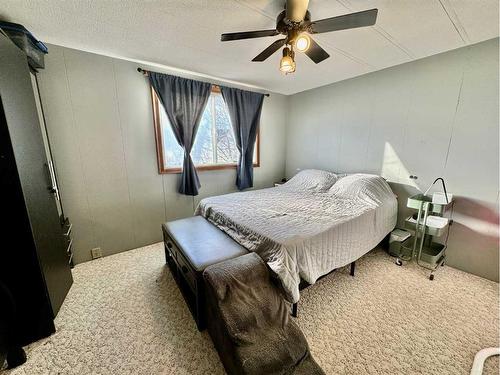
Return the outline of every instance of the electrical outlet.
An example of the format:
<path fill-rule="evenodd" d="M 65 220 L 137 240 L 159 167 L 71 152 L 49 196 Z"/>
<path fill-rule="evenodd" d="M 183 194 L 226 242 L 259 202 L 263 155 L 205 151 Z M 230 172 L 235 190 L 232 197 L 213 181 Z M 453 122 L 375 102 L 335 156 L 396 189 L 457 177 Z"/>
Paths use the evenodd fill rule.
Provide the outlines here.
<path fill-rule="evenodd" d="M 98 247 L 96 248 L 91 249 L 91 253 L 92 259 L 96 259 L 102 257 L 102 252 L 101 248 Z"/>

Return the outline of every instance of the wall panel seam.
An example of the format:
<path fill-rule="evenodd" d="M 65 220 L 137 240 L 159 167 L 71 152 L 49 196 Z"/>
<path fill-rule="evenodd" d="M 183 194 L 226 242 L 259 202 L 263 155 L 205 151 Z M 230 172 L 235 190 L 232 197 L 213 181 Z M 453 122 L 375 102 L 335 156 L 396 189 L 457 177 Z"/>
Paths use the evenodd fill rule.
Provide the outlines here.
<path fill-rule="evenodd" d="M 452 120 L 448 145 L 443 168 L 443 174 L 446 170 L 446 168 L 448 163 L 449 155 L 451 148 L 453 138 L 455 127 L 456 119 L 460 104 L 462 94 L 462 90 L 464 79 L 464 77 L 465 73 L 463 69 L 462 73 L 460 85 L 457 97 L 457 103 L 456 101 L 455 111 Z"/>
<path fill-rule="evenodd" d="M 116 76 L 115 66 L 115 62 L 113 59 L 112 61 L 113 79 L 116 104 L 118 115 L 118 120 L 120 131 L 121 142 L 122 148 L 122 154 L 124 166 L 124 170 L 127 188 L 129 206 L 134 212 L 130 191 L 129 175 L 127 165 L 127 161 L 124 140 L 124 136 L 122 120 L 118 95 L 117 81 Z M 132 232 L 135 246 L 137 246 L 136 225 L 133 225 Z"/>
<path fill-rule="evenodd" d="M 80 134 L 75 115 L 73 97 L 72 97 L 70 80 L 67 65 L 67 61 L 65 52 L 63 49 L 62 53 L 63 57 L 64 71 L 66 78 L 66 83 L 70 105 L 71 114 L 73 119 L 72 124 L 76 134 L 78 135 L 76 141 L 80 163 L 80 167 L 83 181 L 84 184 L 85 198 L 92 236 L 93 242 L 94 247 L 97 243 L 97 239 L 95 231 L 95 220 L 92 211 L 88 194 L 87 185 L 87 176 L 86 176 L 82 161 L 83 159 L 79 140 L 80 140 L 79 134 Z"/>

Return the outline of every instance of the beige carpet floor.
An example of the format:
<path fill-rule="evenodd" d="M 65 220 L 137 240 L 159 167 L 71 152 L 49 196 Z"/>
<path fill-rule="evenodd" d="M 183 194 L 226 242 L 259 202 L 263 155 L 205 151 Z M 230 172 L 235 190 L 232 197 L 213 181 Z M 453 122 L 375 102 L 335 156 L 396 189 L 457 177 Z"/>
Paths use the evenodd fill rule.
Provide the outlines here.
<path fill-rule="evenodd" d="M 413 265 L 397 267 L 389 256 L 380 250 L 374 250 L 358 261 L 355 278 L 350 277 L 347 267 L 326 277 L 302 293 L 297 321 L 307 337 L 314 357 L 328 374 L 468 374 L 475 354 L 480 348 L 499 346 L 499 284 L 444 266 L 430 282 L 425 271 Z M 74 269 L 74 284 L 56 320 L 57 334 L 29 346 L 27 363 L 18 369 L 5 372 L 10 375 L 30 374 L 224 374 L 223 369 L 207 333 L 199 333 L 181 296 L 164 262 L 163 244 L 156 244 L 79 265 Z M 498 357 L 486 362 L 485 374 L 498 374 Z"/>

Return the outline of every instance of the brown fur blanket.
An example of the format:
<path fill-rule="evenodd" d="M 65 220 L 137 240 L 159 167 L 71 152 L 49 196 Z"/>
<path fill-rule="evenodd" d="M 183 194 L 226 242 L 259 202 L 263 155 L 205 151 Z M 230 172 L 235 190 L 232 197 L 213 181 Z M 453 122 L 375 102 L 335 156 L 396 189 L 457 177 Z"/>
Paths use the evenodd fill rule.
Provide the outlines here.
<path fill-rule="evenodd" d="M 302 332 L 290 316 L 289 307 L 279 290 L 271 281 L 267 266 L 257 254 L 251 253 L 208 267 L 204 273 L 206 290 L 208 321 L 208 330 L 226 370 L 230 374 L 299 374 L 318 375 L 324 373 L 311 356 L 307 342 Z"/>

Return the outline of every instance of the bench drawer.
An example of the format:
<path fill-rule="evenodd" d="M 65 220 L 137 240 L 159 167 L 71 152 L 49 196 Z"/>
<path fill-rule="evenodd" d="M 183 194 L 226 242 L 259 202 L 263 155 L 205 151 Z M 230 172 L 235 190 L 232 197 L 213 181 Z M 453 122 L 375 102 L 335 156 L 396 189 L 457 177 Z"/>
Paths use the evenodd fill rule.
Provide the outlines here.
<path fill-rule="evenodd" d="M 176 260 L 179 266 L 179 271 L 187 282 L 193 291 L 196 292 L 196 275 L 194 271 L 191 267 L 188 262 L 180 252 L 177 255 L 177 256 Z"/>
<path fill-rule="evenodd" d="M 175 260 L 177 259 L 177 255 L 179 252 L 179 251 L 175 244 L 171 239 L 170 237 L 166 236 L 165 237 L 165 245 L 172 256 Z"/>
<path fill-rule="evenodd" d="M 182 254 L 182 251 L 178 248 L 176 244 L 170 237 L 167 233 L 164 233 L 164 238 L 165 246 L 177 265 L 178 271 L 180 275 L 184 278 L 189 285 L 193 292 L 196 292 L 196 276 L 195 272 L 191 267 L 188 262 Z"/>

